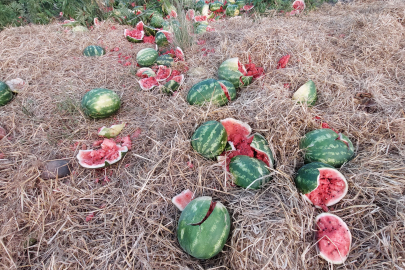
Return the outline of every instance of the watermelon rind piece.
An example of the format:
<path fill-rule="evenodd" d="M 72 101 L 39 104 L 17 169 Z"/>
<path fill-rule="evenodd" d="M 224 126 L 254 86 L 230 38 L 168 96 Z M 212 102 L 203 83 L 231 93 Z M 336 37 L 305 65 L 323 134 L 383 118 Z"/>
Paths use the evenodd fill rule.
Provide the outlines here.
<path fill-rule="evenodd" d="M 67 27 L 73 27 L 79 25 L 80 23 L 79 21 L 75 21 L 74 19 L 70 20 L 65 20 L 63 24 L 62 25 L 62 26 Z"/>
<path fill-rule="evenodd" d="M 255 151 L 265 154 L 267 157 L 267 161 L 269 162 L 269 166 L 270 168 L 274 168 L 275 164 L 275 160 L 274 159 L 273 154 L 270 147 L 268 141 L 260 134 L 256 133 L 253 135 L 253 139 L 250 145 Z"/>
<path fill-rule="evenodd" d="M 239 71 L 238 66 L 239 60 L 236 56 L 235 58 L 228 59 L 223 62 L 218 69 L 218 75 L 219 79 L 227 80 L 231 82 L 234 86 L 236 88 L 237 88 L 251 84 L 253 80 L 253 76 L 245 76 Z"/>
<path fill-rule="evenodd" d="M 340 167 L 346 162 L 350 161 L 354 156 L 354 148 L 352 142 L 344 135 L 340 133 L 338 134 L 334 131 L 330 129 L 318 129 L 307 133 L 301 140 L 299 146 L 304 154 L 304 159 L 305 163 L 317 162 L 321 162 L 330 165 L 334 167 Z"/>
<path fill-rule="evenodd" d="M 143 30 L 146 36 L 155 36 L 156 34 L 159 30 L 160 29 L 157 29 L 151 26 L 145 25 L 144 24 Z"/>
<path fill-rule="evenodd" d="M 139 68 L 136 73 L 136 77 L 137 76 L 141 78 L 144 78 L 144 76 L 151 77 L 152 77 L 156 76 L 155 72 L 150 68 L 146 67 L 147 68 Z"/>
<path fill-rule="evenodd" d="M 323 213 L 318 215 L 315 219 L 315 223 L 317 226 L 317 248 L 319 252 L 320 257 L 333 264 L 343 264 L 347 258 L 350 251 L 352 240 L 352 236 L 350 231 L 346 223 L 339 217 L 333 214 L 329 213 Z"/>
<path fill-rule="evenodd" d="M 199 259 L 208 259 L 213 257 L 219 253 L 223 248 L 229 235 L 231 222 L 229 214 L 225 206 L 221 202 L 217 202 L 212 212 L 206 220 L 200 225 L 193 226 L 191 225 L 202 221 L 207 214 L 213 198 L 206 196 L 193 199 L 185 208 L 182 212 L 178 222 L 177 235 L 179 243 L 183 250 L 192 256 Z"/>
<path fill-rule="evenodd" d="M 336 177 L 344 182 L 344 187 L 342 191 L 338 196 L 334 193 L 334 198 L 328 201 L 324 206 L 329 206 L 333 205 L 337 203 L 347 194 L 348 190 L 348 185 L 347 181 L 343 175 L 336 169 L 333 166 L 319 162 L 314 162 L 305 165 L 298 170 L 296 176 L 294 180 L 298 191 L 303 195 L 304 200 L 310 203 L 315 205 L 316 208 L 323 208 L 319 205 L 315 204 L 310 200 L 308 195 L 317 188 L 320 184 L 320 177 L 322 171 L 327 170 Z M 334 188 L 335 192 L 338 189 Z"/>
<path fill-rule="evenodd" d="M 250 134 L 252 131 L 251 127 L 246 123 L 242 121 L 232 118 L 225 118 L 227 119 L 220 120 L 220 122 L 224 127 L 227 133 L 228 138 L 227 136 L 228 141 L 230 141 L 230 139 L 234 133 L 238 133 L 242 135 L 247 138 Z"/>
<path fill-rule="evenodd" d="M 83 97 L 81 103 L 81 107 L 84 113 L 88 116 L 92 118 L 106 118 L 114 114 L 119 110 L 120 106 L 120 99 L 118 95 L 114 92 L 108 89 L 100 88 L 96 88 L 86 93 Z"/>
<path fill-rule="evenodd" d="M 188 204 L 194 199 L 194 193 L 188 189 L 186 189 L 179 194 L 172 198 L 172 203 L 181 211 L 183 211 Z"/>
<path fill-rule="evenodd" d="M 169 80 L 162 88 L 162 92 L 166 94 L 172 94 L 176 91 L 177 91 L 180 86 L 180 85 L 177 81 L 173 80 Z"/>
<path fill-rule="evenodd" d="M 158 13 L 154 13 L 150 21 L 150 25 L 156 28 L 162 28 L 163 26 L 164 18 Z"/>
<path fill-rule="evenodd" d="M 117 136 L 122 130 L 125 127 L 126 123 L 122 123 L 122 124 L 113 125 L 109 128 L 105 126 L 101 127 L 98 133 L 98 136 L 108 138 L 112 138 Z"/>
<path fill-rule="evenodd" d="M 185 78 L 183 74 L 182 74 L 175 76 L 171 79 L 179 83 L 180 85 L 183 84 Z"/>
<path fill-rule="evenodd" d="M 248 11 L 254 8 L 254 5 L 248 4 L 246 6 L 245 4 L 242 8 L 243 11 Z"/>
<path fill-rule="evenodd" d="M 237 93 L 236 89 L 232 83 L 226 80 L 218 80 L 218 83 L 222 84 L 227 90 L 228 93 L 231 100 L 232 101 L 236 99 Z"/>
<path fill-rule="evenodd" d="M 157 58 L 156 63 L 158 65 L 163 65 L 169 67 L 173 65 L 174 61 L 174 60 L 170 55 L 166 54 L 164 55 L 162 55 Z"/>
<path fill-rule="evenodd" d="M 107 159 L 102 163 L 93 165 L 89 165 L 84 162 L 83 155 L 84 153 L 89 152 L 96 151 L 94 150 L 79 150 L 79 152 L 76 157 L 78 160 L 79 164 L 83 167 L 91 169 L 103 168 L 111 165 L 121 160 L 125 155 L 128 151 L 128 148 L 125 146 L 121 147 L 120 145 L 116 145 L 120 147 L 119 151 L 119 155 L 116 159 L 108 160 Z"/>
<path fill-rule="evenodd" d="M 106 52 L 104 48 L 96 45 L 89 45 L 91 46 L 87 46 L 83 51 L 83 54 L 84 56 L 95 57 L 101 56 L 105 54 Z"/>
<path fill-rule="evenodd" d="M 303 85 L 293 94 L 292 99 L 298 102 L 304 104 L 308 104 L 306 105 L 311 106 L 315 105 L 317 98 L 317 93 L 315 83 L 311 80 L 309 80 Z"/>
<path fill-rule="evenodd" d="M 143 21 L 140 21 L 136 24 L 135 29 L 137 29 L 139 31 L 144 31 L 144 25 Z"/>
<path fill-rule="evenodd" d="M 205 158 L 212 159 L 221 154 L 225 148 L 227 141 L 227 135 L 226 131 L 224 127 L 220 122 L 216 121 L 209 121 L 204 123 L 199 127 L 196 130 L 193 134 L 191 138 L 191 144 L 193 149 Z"/>
<path fill-rule="evenodd" d="M 236 0 L 235 3 L 235 5 L 237 5 L 239 9 L 239 10 L 243 8 L 244 5 L 245 7 L 246 2 L 245 4 L 245 0 Z"/>
<path fill-rule="evenodd" d="M 227 104 L 228 100 L 225 94 L 217 80 L 213 79 L 206 79 L 192 86 L 189 91 L 187 95 L 187 102 L 191 105 L 202 105 L 210 103 L 221 106 Z"/>
<path fill-rule="evenodd" d="M 171 68 L 167 67 L 163 65 L 159 65 L 158 68 L 158 70 L 156 74 L 156 80 L 159 81 L 163 81 L 169 78 L 171 73 Z M 167 72 L 168 71 L 170 72 Z"/>
<path fill-rule="evenodd" d="M 183 51 L 180 47 L 176 47 L 175 51 L 175 55 L 180 61 L 184 61 L 185 60 L 185 56 Z"/>
<path fill-rule="evenodd" d="M 232 158 L 229 165 L 229 172 L 231 173 L 233 182 L 238 186 L 248 189 L 258 189 L 265 183 L 269 182 L 271 179 L 270 172 L 266 164 L 262 161 L 258 159 L 243 155 L 239 155 Z"/>
<path fill-rule="evenodd" d="M 186 20 L 191 21 L 193 21 L 195 16 L 195 12 L 194 9 L 189 9 L 186 14 Z"/>
<path fill-rule="evenodd" d="M 155 40 L 156 44 L 160 47 L 161 46 L 166 46 L 170 43 L 169 42 L 164 32 L 163 31 L 162 29 L 161 31 L 157 32 L 156 37 L 155 35 Z"/>
<path fill-rule="evenodd" d="M 157 51 L 151 48 L 144 48 L 137 53 L 136 60 L 138 64 L 142 67 L 148 67 L 154 64 L 159 55 Z"/>
<path fill-rule="evenodd" d="M 234 4 L 232 4 L 227 6 L 225 14 L 228 16 L 233 17 L 238 16 L 240 12 L 239 9 L 238 5 Z"/>
<path fill-rule="evenodd" d="M 142 90 L 149 90 L 159 85 L 157 79 L 156 81 L 156 77 L 150 77 L 139 80 L 138 82 Z M 151 83 L 149 87 L 147 87 L 147 83 Z"/>
<path fill-rule="evenodd" d="M 130 31 L 131 33 L 131 30 L 125 29 L 124 30 L 124 35 L 128 41 L 132 42 L 133 43 L 139 43 L 143 42 L 144 35 L 144 31 L 140 31 L 141 35 L 141 38 L 138 39 L 130 36 L 129 33 Z"/>
<path fill-rule="evenodd" d="M 13 98 L 13 93 L 10 89 L 8 85 L 4 82 L 0 81 L 0 106 L 3 106 L 9 103 Z"/>

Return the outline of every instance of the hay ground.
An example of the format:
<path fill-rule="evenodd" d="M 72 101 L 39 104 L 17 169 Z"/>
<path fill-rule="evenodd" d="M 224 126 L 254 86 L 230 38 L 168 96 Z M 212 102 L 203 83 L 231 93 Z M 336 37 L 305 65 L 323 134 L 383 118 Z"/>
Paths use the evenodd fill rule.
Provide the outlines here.
<path fill-rule="evenodd" d="M 6 29 L 0 33 L 0 81 L 21 77 L 29 84 L 12 102 L 0 109 L 0 123 L 10 134 L 0 142 L 0 151 L 6 155 L 0 162 L 0 269 L 405 269 L 404 189 L 405 173 L 405 2 L 399 1 L 358 1 L 332 6 L 325 3 L 319 10 L 297 17 L 272 16 L 254 20 L 246 18 L 232 19 L 213 24 L 217 31 L 200 36 L 208 42 L 203 46 L 194 45 L 184 51 L 191 70 L 179 96 L 171 97 L 160 94 L 158 90 L 140 91 L 133 68 L 118 63 L 120 53 L 133 63 L 137 52 L 147 44 L 132 45 L 123 38 L 123 26 L 108 22 L 86 34 L 73 34 L 57 24 Z M 330 266 L 316 254 L 313 217 L 322 212 L 302 201 L 293 183 L 294 174 L 304 162 L 297 143 L 306 132 L 321 127 L 315 116 L 320 116 L 334 128 L 349 136 L 356 148 L 356 157 L 340 169 L 350 184 L 348 195 L 331 210 L 346 221 L 353 235 L 352 250 L 344 266 Z M 277 162 L 273 180 L 258 191 L 241 190 L 230 185 L 221 168 L 213 161 L 205 160 L 191 149 L 189 139 L 197 126 L 208 120 L 217 120 L 232 117 L 246 122 L 268 139 L 274 151 Z M 223 251 L 212 259 L 203 261 L 192 258 L 183 252 L 177 243 L 176 226 L 180 213 L 171 202 L 171 198 L 186 188 L 196 191 L 196 196 L 209 195 L 225 204 L 232 218 L 231 234 Z M 265 68 L 266 77 L 239 91 L 238 99 L 224 107 L 192 107 L 185 102 L 187 91 L 197 81 L 214 76 L 221 61 L 237 56 L 246 64 L 250 54 L 254 63 Z M 107 170 L 111 183 L 94 183 L 104 173 L 81 168 L 74 158 L 83 143 L 90 146 L 97 137 L 97 128 L 119 121 L 128 122 L 123 134 L 131 134 L 138 128 L 142 129 L 141 135 L 133 141 L 134 147 L 123 161 Z M 79 109 L 80 99 L 87 90 L 101 87 L 119 92 L 123 102 L 121 110 L 114 118 L 95 120 L 86 119 Z M 39 176 L 43 161 L 59 158 L 71 158 L 74 171 L 70 177 L 62 180 L 44 180 Z M 319 94 L 317 105 L 311 109 L 291 102 L 292 93 L 309 78 L 316 83 Z M 91 43 L 107 46 L 107 55 L 96 59 L 81 57 L 82 50 Z M 364 92 L 372 93 L 376 105 L 369 111 L 355 103 L 354 95 Z M 288 53 L 292 55 L 287 69 L 275 70 L 278 59 Z M 37 239 L 37 243 L 27 247 L 26 241 L 31 238 Z M 204 57 L 203 47 L 216 50 Z M 90 213 L 96 214 L 91 222 L 84 221 Z M 119 47 L 119 52 L 109 52 L 113 47 Z M 194 164 L 194 169 L 187 166 L 189 161 Z"/>

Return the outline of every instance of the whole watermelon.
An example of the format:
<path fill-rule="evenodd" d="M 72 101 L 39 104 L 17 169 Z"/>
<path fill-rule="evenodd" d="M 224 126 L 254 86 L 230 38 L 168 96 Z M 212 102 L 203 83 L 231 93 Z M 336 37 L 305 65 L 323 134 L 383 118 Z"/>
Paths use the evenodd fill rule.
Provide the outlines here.
<path fill-rule="evenodd" d="M 204 123 L 199 127 L 197 129 L 192 136 L 191 140 L 191 144 L 194 150 L 203 156 L 207 158 L 214 158 L 223 152 L 226 146 L 227 142 L 227 135 L 226 131 L 224 127 L 220 122 L 216 121 L 209 121 Z"/>
<path fill-rule="evenodd" d="M 3 106 L 10 102 L 13 98 L 13 92 L 12 92 L 7 84 L 1 81 L 0 82 L 0 106 Z"/>
<path fill-rule="evenodd" d="M 263 183 L 267 182 L 271 179 L 269 170 L 264 162 L 258 159 L 243 155 L 238 155 L 231 159 L 229 166 L 229 170 L 233 177 L 233 180 L 235 184 L 244 188 L 257 189 L 261 187 Z"/>
<path fill-rule="evenodd" d="M 106 53 L 105 49 L 99 46 L 95 45 L 89 45 L 91 46 L 87 46 L 83 51 L 83 55 L 86 56 L 95 57 L 104 55 Z"/>
<path fill-rule="evenodd" d="M 114 92 L 110 90 L 102 88 L 98 88 L 90 91 L 86 93 L 82 99 L 81 106 L 84 113 L 88 116 L 92 118 L 106 118 L 114 114 L 119 110 L 120 106 L 120 99 L 118 95 Z"/>
<path fill-rule="evenodd" d="M 152 65 L 157 60 L 158 56 L 159 56 L 157 51 L 151 48 L 146 48 L 141 50 L 137 53 L 136 60 L 139 65 L 143 67 L 148 67 Z"/>

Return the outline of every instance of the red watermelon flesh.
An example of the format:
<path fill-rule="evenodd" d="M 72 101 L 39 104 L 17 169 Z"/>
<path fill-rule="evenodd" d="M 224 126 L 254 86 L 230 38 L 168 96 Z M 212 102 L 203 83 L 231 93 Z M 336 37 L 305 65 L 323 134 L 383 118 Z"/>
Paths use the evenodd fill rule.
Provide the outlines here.
<path fill-rule="evenodd" d="M 243 8 L 241 8 L 245 11 L 248 11 L 254 8 L 254 5 L 246 4 L 248 5 L 243 6 Z"/>
<path fill-rule="evenodd" d="M 139 80 L 139 83 L 140 85 L 143 90 L 149 90 L 153 88 L 154 87 L 159 85 L 157 79 L 156 81 L 156 77 L 149 77 L 151 78 L 146 78 Z"/>
<path fill-rule="evenodd" d="M 171 16 L 169 17 L 176 18 L 177 18 L 177 13 L 173 10 L 172 10 L 169 15 Z"/>
<path fill-rule="evenodd" d="M 348 189 L 348 185 L 346 180 L 344 176 L 338 171 L 334 169 L 322 168 L 323 169 L 318 169 L 320 173 L 318 180 L 318 187 L 310 193 L 304 195 L 307 199 L 311 201 L 316 207 L 321 208 L 326 212 L 329 212 L 327 207 L 335 204 L 343 198 L 347 193 Z"/>
<path fill-rule="evenodd" d="M 142 68 L 138 69 L 137 74 L 136 72 L 136 76 L 140 77 L 141 78 L 147 78 L 148 76 L 144 74 L 143 73 L 148 70 L 150 70 L 150 68 L 149 68 L 145 67 L 147 68 Z"/>
<path fill-rule="evenodd" d="M 205 20 L 207 20 L 207 16 L 200 15 L 202 16 L 195 16 L 194 18 L 195 22 L 207 21 Z"/>
<path fill-rule="evenodd" d="M 194 193 L 188 189 L 182 192 L 174 197 L 172 199 L 173 204 L 181 211 L 185 210 L 184 209 L 188 204 L 194 197 Z"/>
<path fill-rule="evenodd" d="M 124 37 L 129 36 L 136 39 L 141 40 L 143 36 L 143 33 L 140 31 L 136 29 L 131 30 L 127 29 L 125 29 L 124 32 Z"/>
<path fill-rule="evenodd" d="M 350 231 L 346 223 L 342 219 L 335 215 L 328 213 L 322 213 L 316 217 L 315 223 L 316 223 L 318 230 L 317 232 L 318 248 L 321 257 L 333 264 L 343 264 L 349 254 L 352 238 Z"/>
<path fill-rule="evenodd" d="M 132 142 L 130 136 L 128 136 L 130 135 L 126 136 L 120 139 L 120 141 L 122 144 L 120 145 L 125 146 L 128 148 L 129 151 L 132 147 Z"/>
<path fill-rule="evenodd" d="M 144 36 L 143 40 L 145 43 L 149 43 L 154 44 L 155 42 L 155 37 L 153 36 Z"/>
<path fill-rule="evenodd" d="M 257 67 L 253 62 L 252 64 L 251 56 L 249 56 L 249 64 L 247 64 L 245 65 L 246 71 L 246 75 L 249 76 L 253 76 L 254 79 L 256 79 L 264 75 L 264 69 L 261 67 Z"/>
<path fill-rule="evenodd" d="M 297 0 L 293 2 L 293 8 L 294 10 L 298 10 L 301 11 L 305 9 L 305 2 L 302 0 Z"/>
<path fill-rule="evenodd" d="M 100 165 L 104 166 L 106 160 L 108 162 L 118 159 L 120 156 L 120 151 L 126 152 L 128 149 L 124 146 L 117 145 L 114 140 L 110 139 L 104 139 L 101 145 L 101 149 L 95 150 L 91 150 L 81 151 L 78 155 L 79 162 L 82 166 L 87 167 L 95 166 L 100 164 Z"/>
<path fill-rule="evenodd" d="M 188 21 L 192 21 L 194 19 L 195 15 L 195 11 L 193 9 L 189 9 L 186 14 L 186 18 Z"/>
<path fill-rule="evenodd" d="M 247 73 L 246 69 L 244 65 L 238 61 L 238 69 L 245 77 L 247 74 Z"/>
<path fill-rule="evenodd" d="M 184 80 L 184 75 L 181 74 L 181 75 L 174 76 L 172 79 L 173 80 L 180 84 L 182 84 Z"/>
<path fill-rule="evenodd" d="M 167 82 L 171 80 L 175 77 L 181 75 L 181 72 L 177 70 L 172 70 L 171 74 L 166 80 Z M 184 78 L 184 75 L 183 76 Z"/>
<path fill-rule="evenodd" d="M 135 29 L 137 29 L 139 31 L 143 31 L 144 25 L 145 24 L 141 21 L 137 23 Z"/>
<path fill-rule="evenodd" d="M 156 78 L 158 81 L 162 81 L 167 79 L 170 76 L 171 72 L 171 68 L 167 67 L 163 65 L 159 65 L 158 68 L 158 70 L 156 74 Z"/>
<path fill-rule="evenodd" d="M 223 83 L 219 82 L 218 82 L 220 85 L 226 96 L 229 101 L 231 101 L 231 97 L 230 96 L 227 88 Z"/>
<path fill-rule="evenodd" d="M 173 38 L 172 33 L 168 32 L 170 31 L 163 30 L 158 31 L 161 32 L 165 35 L 167 40 L 168 40 L 169 43 L 172 43 L 173 42 Z"/>
<path fill-rule="evenodd" d="M 175 56 L 179 59 L 177 60 L 184 61 L 184 54 L 181 48 L 179 47 L 177 47 L 174 53 L 175 53 Z"/>
<path fill-rule="evenodd" d="M 232 141 L 232 142 L 236 141 L 235 136 L 236 138 L 240 136 L 247 138 L 250 134 L 252 130 L 251 131 L 251 127 L 247 124 L 241 121 L 231 118 L 227 118 L 220 121 L 221 123 L 224 127 L 227 133 L 228 137 L 228 141 Z"/>

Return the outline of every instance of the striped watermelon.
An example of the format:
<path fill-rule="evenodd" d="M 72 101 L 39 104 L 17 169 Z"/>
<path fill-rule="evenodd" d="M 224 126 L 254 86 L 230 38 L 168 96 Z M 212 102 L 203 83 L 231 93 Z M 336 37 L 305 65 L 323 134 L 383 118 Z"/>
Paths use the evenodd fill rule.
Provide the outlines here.
<path fill-rule="evenodd" d="M 157 58 L 156 63 L 158 65 L 163 65 L 169 67 L 173 65 L 174 61 L 174 60 L 170 55 L 166 54 L 162 55 L 161 55 Z"/>
<path fill-rule="evenodd" d="M 206 79 L 194 85 L 189 91 L 187 96 L 187 100 L 190 105 L 202 105 L 208 103 L 210 103 L 221 106 L 226 104 L 231 98 L 236 96 L 236 90 L 229 88 L 229 90 L 225 90 L 231 93 L 229 98 L 226 96 L 225 91 L 222 87 L 227 87 L 223 82 L 219 83 L 216 79 Z"/>
<path fill-rule="evenodd" d="M 117 162 L 122 159 L 122 158 L 128 151 L 127 146 L 123 146 L 116 144 L 114 140 L 110 139 L 105 139 L 101 145 L 101 149 L 97 150 L 79 150 L 77 157 L 79 163 L 82 167 L 95 169 L 98 168 L 102 168 L 108 166 Z"/>
<path fill-rule="evenodd" d="M 137 53 L 136 60 L 139 65 L 143 67 L 148 67 L 154 64 L 159 55 L 157 51 L 151 48 L 146 48 L 141 50 Z"/>
<path fill-rule="evenodd" d="M 141 77 L 139 78 L 144 78 L 155 77 L 156 75 L 154 71 L 150 68 L 141 68 L 137 70 L 136 76 Z"/>
<path fill-rule="evenodd" d="M 166 94 L 172 94 L 176 91 L 177 91 L 180 86 L 180 85 L 177 81 L 173 80 L 169 80 L 162 88 L 162 92 Z"/>
<path fill-rule="evenodd" d="M 172 34 L 169 32 L 164 30 L 160 30 L 156 35 L 155 37 L 155 41 L 158 46 L 166 46 L 173 41 Z"/>
<path fill-rule="evenodd" d="M 229 235 L 230 229 L 230 217 L 226 208 L 222 203 L 213 201 L 211 197 L 206 196 L 193 199 L 185 208 L 182 212 L 178 223 L 177 234 L 179 243 L 183 250 L 192 256 L 199 259 L 208 259 L 213 257 L 219 253 L 223 248 Z"/>
<path fill-rule="evenodd" d="M 209 9 L 214 12 L 215 11 L 219 10 L 222 6 L 222 3 L 218 1 L 217 1 L 210 3 L 209 8 Z"/>
<path fill-rule="evenodd" d="M 214 158 L 223 152 L 227 143 L 227 134 L 225 129 L 223 125 L 216 121 L 209 121 L 204 123 L 199 127 L 197 129 L 194 133 L 191 138 L 191 144 L 193 149 L 203 156 L 210 159 Z"/>
<path fill-rule="evenodd" d="M 243 8 L 244 7 L 246 3 L 245 4 L 245 0 L 236 0 L 235 3 L 235 5 L 237 5 L 239 10 Z"/>
<path fill-rule="evenodd" d="M 350 231 L 346 223 L 339 217 L 333 214 L 327 213 L 322 213 L 316 217 L 315 221 L 317 228 L 316 241 L 317 239 L 317 247 L 319 251 L 321 257 L 327 261 L 333 264 L 343 264 L 347 258 L 350 251 L 351 244 L 352 240 L 352 236 Z"/>
<path fill-rule="evenodd" d="M 1 81 L 0 82 L 0 106 L 3 106 L 10 102 L 13 98 L 13 92 L 12 92 L 7 84 Z"/>
<path fill-rule="evenodd" d="M 92 118 L 106 118 L 112 115 L 118 111 L 120 107 L 120 99 L 118 95 L 114 92 L 110 90 L 102 88 L 98 88 L 90 91 L 86 93 L 82 99 L 81 104 L 82 109 L 84 113 L 88 116 Z"/>
<path fill-rule="evenodd" d="M 227 98 L 227 99 L 231 101 L 236 99 L 236 97 L 237 93 L 235 88 L 232 83 L 226 80 L 218 80 L 218 82 L 221 86 L 221 87 L 225 94 Z"/>
<path fill-rule="evenodd" d="M 145 25 L 143 26 L 143 30 L 146 36 L 155 36 L 156 34 L 156 33 L 160 30 L 151 26 Z"/>
<path fill-rule="evenodd" d="M 194 27 L 194 33 L 197 34 L 201 34 L 207 32 L 207 29 L 208 25 L 206 24 L 195 24 Z"/>
<path fill-rule="evenodd" d="M 264 162 L 258 159 L 251 157 L 243 155 L 237 155 L 231 159 L 229 166 L 229 170 L 232 175 L 233 180 L 235 184 L 244 188 L 258 189 L 263 184 L 267 182 L 271 179 L 269 170 Z"/>
<path fill-rule="evenodd" d="M 223 62 L 220 66 L 218 70 L 218 77 L 221 79 L 227 80 L 231 82 L 234 86 L 236 88 L 243 86 L 246 86 L 252 83 L 253 79 L 253 76 L 245 76 L 246 72 L 244 65 L 239 62 L 238 58 L 232 58 Z"/>
<path fill-rule="evenodd" d="M 292 99 L 301 103 L 305 103 L 309 106 L 311 106 L 315 105 L 317 98 L 317 94 L 316 87 L 313 81 L 311 80 L 310 80 L 303 85 L 293 94 Z"/>
<path fill-rule="evenodd" d="M 83 50 L 83 55 L 86 56 L 95 57 L 104 55 L 106 53 L 105 49 L 99 46 L 95 45 L 91 45 L 87 47 Z"/>
<path fill-rule="evenodd" d="M 350 161 L 354 155 L 354 148 L 352 142 L 344 135 L 340 133 L 339 134 L 330 129 L 318 129 L 308 133 L 301 139 L 300 143 L 300 147 L 304 154 L 304 159 L 306 163 L 315 162 L 322 162 L 330 165 L 336 167 L 340 167 L 346 162 Z"/>
<path fill-rule="evenodd" d="M 333 205 L 340 201 L 347 193 L 348 189 L 348 184 L 344 176 L 332 166 L 319 162 L 314 162 L 305 165 L 298 170 L 297 175 L 295 179 L 295 183 L 298 190 L 303 196 L 303 198 L 313 204 L 318 208 L 322 208 L 326 213 L 328 210 L 327 206 Z"/>
<path fill-rule="evenodd" d="M 162 16 L 158 13 L 155 12 L 153 15 L 151 20 L 150 21 L 150 25 L 156 28 L 162 28 L 164 20 Z"/>
<path fill-rule="evenodd" d="M 269 144 L 265 138 L 261 135 L 257 133 L 253 135 L 253 139 L 250 145 L 250 147 L 254 149 L 257 153 L 257 155 L 260 155 L 259 159 L 265 162 L 265 164 L 269 166 L 270 168 L 274 168 L 275 166 L 275 161 L 271 150 Z"/>
<path fill-rule="evenodd" d="M 226 9 L 226 15 L 231 17 L 238 16 L 240 12 L 239 9 L 238 5 L 234 4 L 230 4 L 232 5 L 228 5 Z"/>

